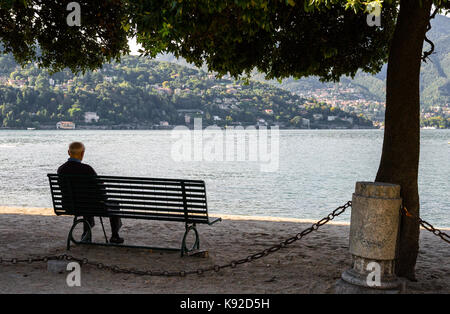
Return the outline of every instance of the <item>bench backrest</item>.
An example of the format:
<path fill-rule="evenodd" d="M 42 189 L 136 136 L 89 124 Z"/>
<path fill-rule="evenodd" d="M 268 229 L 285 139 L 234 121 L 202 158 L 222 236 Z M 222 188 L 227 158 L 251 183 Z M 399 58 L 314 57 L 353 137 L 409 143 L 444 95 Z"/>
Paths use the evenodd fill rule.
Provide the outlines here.
<path fill-rule="evenodd" d="M 72 215 L 81 216 L 85 215 L 100 216 L 117 216 L 127 218 L 178 221 L 184 221 L 190 223 L 208 223 L 208 215 L 205 181 L 195 180 L 185 180 L 158 178 L 148 178 L 105 176 L 89 176 L 67 175 L 48 174 L 55 215 Z"/>

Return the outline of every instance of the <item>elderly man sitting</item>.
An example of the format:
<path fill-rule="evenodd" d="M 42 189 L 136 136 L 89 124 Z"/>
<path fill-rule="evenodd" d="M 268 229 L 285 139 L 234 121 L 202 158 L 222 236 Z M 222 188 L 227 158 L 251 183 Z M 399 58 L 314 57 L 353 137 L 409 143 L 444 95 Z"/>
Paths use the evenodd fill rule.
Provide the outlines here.
<path fill-rule="evenodd" d="M 69 145 L 68 153 L 70 157 L 67 162 L 59 167 L 57 173 L 63 175 L 77 175 L 96 176 L 97 174 L 94 169 L 90 166 L 82 163 L 85 151 L 85 147 L 83 143 L 79 142 L 74 142 Z M 110 217 L 110 222 L 112 234 L 110 241 L 112 243 L 120 244 L 124 242 L 124 239 L 119 236 L 119 231 L 122 225 L 120 218 L 116 217 Z M 84 216 L 84 218 L 89 224 L 92 228 L 95 225 L 94 216 Z M 84 226 L 84 230 L 83 237 L 84 241 L 91 241 L 91 239 L 85 239 L 85 235 L 87 235 L 88 230 L 87 226 Z M 101 201 L 106 205 L 109 200 L 105 199 Z"/>

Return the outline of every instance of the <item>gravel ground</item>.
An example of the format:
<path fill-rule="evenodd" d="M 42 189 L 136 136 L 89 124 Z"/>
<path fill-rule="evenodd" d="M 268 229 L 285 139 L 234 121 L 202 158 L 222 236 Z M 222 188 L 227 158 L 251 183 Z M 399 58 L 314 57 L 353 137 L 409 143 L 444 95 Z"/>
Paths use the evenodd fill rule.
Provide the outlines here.
<path fill-rule="evenodd" d="M 47 266 L 44 262 L 29 264 L 0 264 L 0 293 L 196 293 L 333 293 L 335 283 L 342 272 L 350 266 L 350 255 L 348 251 L 348 225 L 330 223 L 290 246 L 259 260 L 215 273 L 197 274 L 184 277 L 155 277 L 118 274 L 87 265 L 81 268 L 81 287 L 68 287 L 66 283 L 67 273 L 54 273 L 47 271 Z M 222 215 L 224 220 L 212 226 L 198 225 L 201 247 L 209 252 L 209 257 L 180 257 L 179 253 L 122 248 L 89 246 L 74 246 L 66 253 L 66 238 L 72 222 L 72 217 L 56 217 L 49 208 L 24 208 L 0 207 L 0 258 L 24 258 L 68 253 L 73 256 L 120 267 L 158 271 L 165 270 L 170 271 L 193 270 L 239 259 L 275 244 L 286 238 L 294 235 L 312 224 L 306 221 L 268 217 L 254 217 Z M 450 293 L 450 251 L 448 243 L 422 229 L 419 256 L 417 263 L 417 282 L 407 282 L 408 293 Z M 129 244 L 179 247 L 184 230 L 183 224 L 151 221 L 124 220 L 122 235 Z M 98 223 L 94 230 L 94 240 L 102 241 L 101 228 Z M 109 222 L 106 227 L 109 233 Z"/>

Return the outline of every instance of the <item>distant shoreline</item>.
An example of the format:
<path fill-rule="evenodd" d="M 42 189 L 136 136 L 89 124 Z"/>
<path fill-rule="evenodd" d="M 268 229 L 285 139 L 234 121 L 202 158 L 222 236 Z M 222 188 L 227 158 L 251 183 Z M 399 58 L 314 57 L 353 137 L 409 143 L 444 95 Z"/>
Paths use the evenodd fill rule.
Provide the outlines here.
<path fill-rule="evenodd" d="M 193 128 L 192 126 L 184 125 L 171 125 L 169 126 L 154 127 L 132 126 L 105 126 L 91 127 L 81 126 L 71 130 L 67 129 L 57 129 L 54 127 L 49 127 L 35 128 L 31 129 L 26 127 L 0 127 L 0 131 L 4 130 L 23 131 L 76 131 L 85 130 L 92 131 L 97 130 L 101 131 L 116 130 L 142 130 L 146 131 L 159 130 L 172 130 L 177 127 L 181 126 L 186 127 L 192 130 Z M 300 128 L 282 127 L 278 126 L 279 130 L 384 130 L 383 128 L 371 127 L 365 127 L 361 126 L 350 128 L 341 127 L 329 128 L 325 127 L 315 128 Z M 254 127 L 257 129 L 261 127 L 257 125 L 239 125 L 235 126 L 230 126 L 231 130 L 237 126 L 246 128 L 249 127 Z M 450 128 L 421 128 L 421 131 L 426 130 L 449 130 Z M 262 126 L 268 129 L 277 125 L 270 125 L 268 126 Z M 223 130 L 228 128 L 222 127 L 218 127 Z M 201 128 L 204 129 L 208 127 L 208 126 Z"/>
<path fill-rule="evenodd" d="M 142 127 L 138 126 L 134 127 L 114 126 L 85 127 L 81 126 L 74 129 L 57 129 L 53 127 L 45 128 L 35 128 L 31 129 L 24 127 L 11 128 L 5 127 L 0 127 L 0 130 L 10 130 L 39 131 L 50 131 L 54 130 L 61 131 L 88 130 L 127 130 L 172 130 L 178 127 L 186 127 L 193 130 L 193 126 L 181 125 L 170 125 L 172 126 L 154 127 Z M 277 126 L 281 130 L 381 130 L 380 128 L 372 127 L 359 127 L 347 128 L 343 127 L 329 128 L 324 127 L 318 128 L 299 128 L 283 127 Z M 238 125 L 234 126 L 230 126 L 231 129 L 238 127 L 243 127 L 245 128 L 250 127 L 261 128 L 261 126 L 256 125 Z M 262 126 L 268 129 L 272 127 L 276 127 L 276 125 L 271 125 L 267 126 Z M 218 127 L 223 130 L 228 128 L 222 127 Z M 201 128 L 204 129 L 208 127 L 208 126 Z"/>
<path fill-rule="evenodd" d="M 173 128 L 138 128 L 134 129 L 120 128 L 98 129 L 90 128 L 79 128 L 72 130 L 45 129 L 39 129 L 29 130 L 22 128 L 0 128 L 0 131 L 26 131 L 30 132 L 35 131 L 59 131 L 63 132 L 72 131 L 170 131 L 175 129 Z M 291 130 L 314 131 L 321 131 L 332 130 L 341 131 L 364 130 L 371 130 L 384 131 L 384 129 L 376 128 L 353 128 L 349 129 L 343 128 L 321 128 L 313 129 L 291 128 L 278 128 L 282 131 Z M 450 128 L 434 129 L 426 129 L 424 128 L 420 131 L 429 131 L 450 130 Z M 225 128 L 221 128 L 221 130 L 226 130 Z M 267 128 L 270 130 L 270 127 Z"/>

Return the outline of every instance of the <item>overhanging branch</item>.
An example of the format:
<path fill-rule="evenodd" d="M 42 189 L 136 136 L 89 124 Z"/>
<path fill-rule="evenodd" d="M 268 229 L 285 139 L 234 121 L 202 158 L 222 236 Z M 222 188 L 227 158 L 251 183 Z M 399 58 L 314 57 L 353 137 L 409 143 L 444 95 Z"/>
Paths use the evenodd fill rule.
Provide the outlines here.
<path fill-rule="evenodd" d="M 429 39 L 426 34 L 427 34 L 430 29 L 431 31 L 432 26 L 431 25 L 431 20 L 434 19 L 439 10 L 439 7 L 436 7 L 432 14 L 430 16 L 426 31 L 425 37 L 424 40 L 430 45 L 430 49 L 429 50 L 424 52 L 422 57 L 422 61 L 427 62 L 427 59 L 429 59 L 429 56 L 434 53 L 434 49 L 435 47 L 434 43 L 430 40 Z"/>

